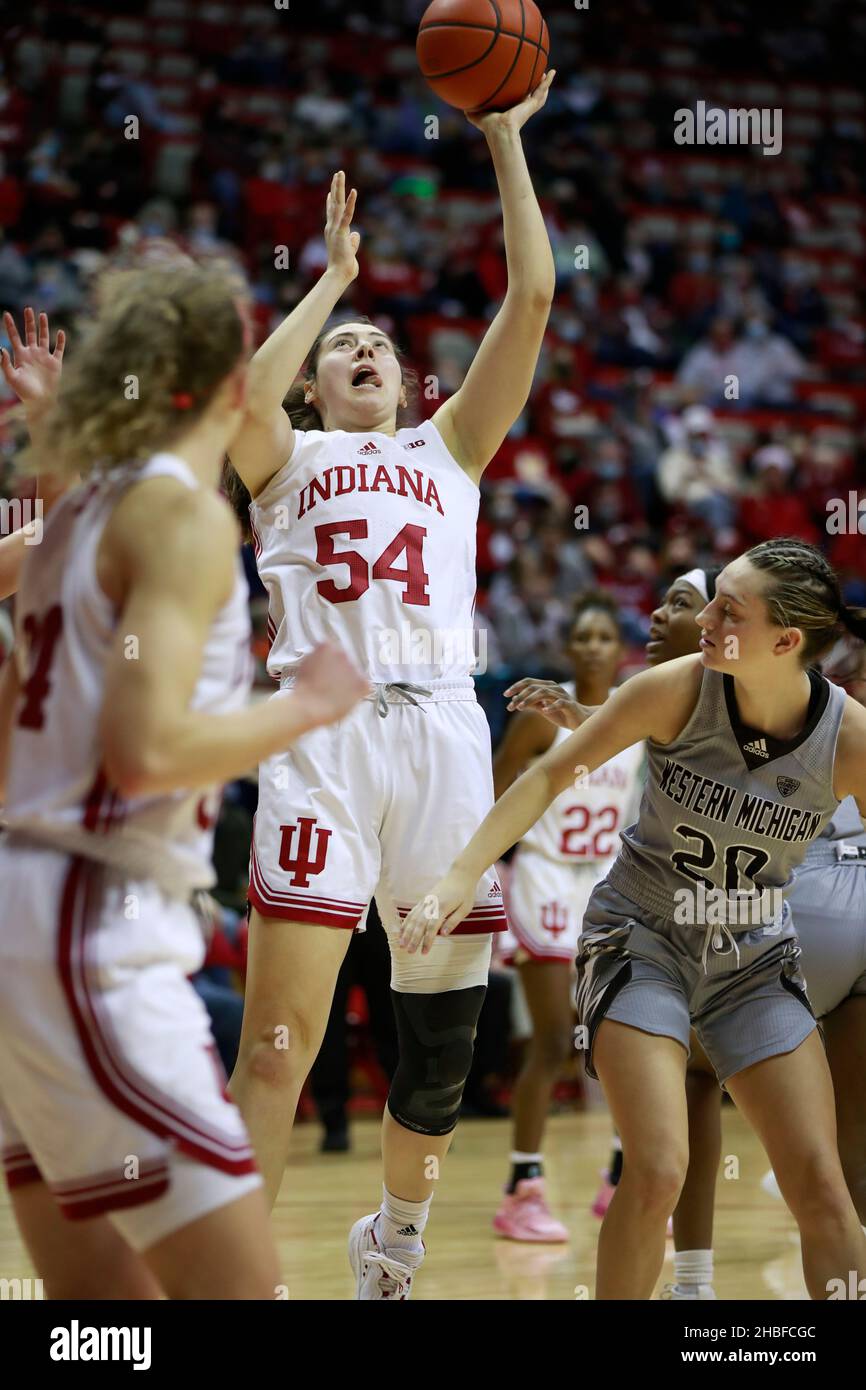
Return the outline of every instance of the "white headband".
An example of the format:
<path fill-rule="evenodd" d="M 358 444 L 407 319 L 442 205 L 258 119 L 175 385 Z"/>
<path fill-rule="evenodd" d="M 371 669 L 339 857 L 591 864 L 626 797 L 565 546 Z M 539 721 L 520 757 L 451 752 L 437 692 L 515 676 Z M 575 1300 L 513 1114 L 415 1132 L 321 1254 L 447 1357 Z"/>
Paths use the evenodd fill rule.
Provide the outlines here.
<path fill-rule="evenodd" d="M 695 568 L 687 573 L 678 577 L 675 583 L 688 583 L 698 591 L 705 603 L 709 603 L 709 596 L 706 576 L 705 571 L 699 568 Z"/>

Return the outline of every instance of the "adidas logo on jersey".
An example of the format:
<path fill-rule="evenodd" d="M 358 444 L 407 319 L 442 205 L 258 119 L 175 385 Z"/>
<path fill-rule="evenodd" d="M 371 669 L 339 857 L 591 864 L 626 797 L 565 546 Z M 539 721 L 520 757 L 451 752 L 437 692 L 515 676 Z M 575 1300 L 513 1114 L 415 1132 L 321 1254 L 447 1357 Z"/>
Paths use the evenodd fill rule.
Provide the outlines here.
<path fill-rule="evenodd" d="M 501 897 L 502 895 L 502 891 L 500 885 L 496 882 L 490 889 L 488 893 L 488 898 Z"/>
<path fill-rule="evenodd" d="M 365 456 L 376 455 L 380 455 L 382 451 L 371 441 L 368 441 L 367 444 L 355 452 L 361 455 Z"/>
<path fill-rule="evenodd" d="M 409 1225 L 398 1229 L 396 1233 L 400 1236 L 404 1236 L 417 1235 L 418 1233 L 414 1225 Z"/>
<path fill-rule="evenodd" d="M 750 753 L 756 756 L 767 758 L 770 756 L 767 748 L 765 739 L 761 738 L 742 746 L 744 752 Z"/>

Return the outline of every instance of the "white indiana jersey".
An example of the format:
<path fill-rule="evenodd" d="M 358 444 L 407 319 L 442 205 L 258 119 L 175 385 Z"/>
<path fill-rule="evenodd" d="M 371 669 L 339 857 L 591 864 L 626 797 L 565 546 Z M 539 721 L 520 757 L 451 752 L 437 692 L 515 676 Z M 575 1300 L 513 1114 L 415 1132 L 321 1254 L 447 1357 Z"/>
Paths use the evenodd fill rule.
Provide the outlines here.
<path fill-rule="evenodd" d="M 476 588 L 475 541 L 480 492 L 448 450 L 434 423 L 428 421 L 395 434 L 296 430 L 293 455 L 251 503 L 250 513 L 259 574 L 269 593 L 270 673 L 276 677 L 290 675 L 315 645 L 325 640 L 340 644 L 374 683 L 402 681 L 420 684 L 465 680 L 474 666 L 473 615 Z"/>
<path fill-rule="evenodd" d="M 527 833 L 520 844 L 558 862 L 578 865 L 611 861 L 620 849 L 620 831 L 635 815 L 639 801 L 644 747 L 641 741 L 623 750 L 593 772 L 557 796 L 547 810 Z M 565 741 L 573 731 L 558 728 L 551 748 Z M 573 698 L 575 694 L 574 684 L 569 682 L 564 687 Z"/>
<path fill-rule="evenodd" d="M 124 799 L 110 785 L 103 770 L 98 730 L 104 697 L 104 671 L 117 631 L 117 612 L 98 584 L 95 559 L 104 526 L 126 489 L 142 479 L 171 475 L 193 489 L 201 485 L 186 464 L 175 456 L 161 452 L 140 468 L 120 468 L 69 493 L 49 516 L 40 546 L 27 557 L 17 601 L 15 658 L 22 688 L 15 712 L 11 738 L 5 819 L 9 831 L 61 850 L 114 864 L 131 878 L 151 879 L 175 896 L 213 884 L 213 830 L 221 791 L 178 792 Z M 238 557 L 234 591 L 211 626 L 190 708 L 210 713 L 226 712 L 246 704 L 252 677 L 248 589 Z"/>

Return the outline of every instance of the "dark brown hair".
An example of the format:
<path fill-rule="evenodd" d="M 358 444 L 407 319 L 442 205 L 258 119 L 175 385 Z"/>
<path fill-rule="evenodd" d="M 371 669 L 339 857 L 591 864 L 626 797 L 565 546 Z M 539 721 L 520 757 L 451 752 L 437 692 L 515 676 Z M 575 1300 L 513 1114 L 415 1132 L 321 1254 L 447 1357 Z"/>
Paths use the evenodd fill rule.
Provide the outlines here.
<path fill-rule="evenodd" d="M 316 338 L 308 356 L 303 374 L 290 388 L 283 401 L 283 405 L 293 426 L 301 430 L 323 430 L 324 426 L 319 412 L 315 405 L 306 403 L 305 394 L 308 386 L 315 381 L 319 358 L 324 340 L 339 324 L 360 323 L 376 326 L 368 316 L 347 314 L 326 324 Z M 249 508 L 251 496 L 227 457 L 224 465 L 222 481 L 223 490 L 243 526 L 245 536 L 249 539 Z M 398 407 L 397 413 L 398 427 L 411 415 L 417 402 L 419 389 L 419 379 L 416 370 L 406 364 L 403 351 L 390 335 L 384 335 L 389 337 L 401 369 L 402 380 L 406 391 L 407 405 Z"/>
<path fill-rule="evenodd" d="M 804 633 L 802 664 L 811 665 L 846 632 L 858 638 L 866 638 L 866 608 L 848 608 L 844 601 L 838 576 L 818 548 L 797 538 L 785 537 L 760 543 L 746 552 L 745 557 L 768 577 L 764 598 L 772 622 L 782 627 L 796 627 Z"/>
<path fill-rule="evenodd" d="M 623 630 L 619 604 L 614 595 L 608 591 L 600 588 L 581 591 L 574 601 L 569 627 L 569 633 L 573 632 L 580 619 L 587 611 L 600 611 L 609 617 L 617 632 L 621 641 L 623 637 Z"/>

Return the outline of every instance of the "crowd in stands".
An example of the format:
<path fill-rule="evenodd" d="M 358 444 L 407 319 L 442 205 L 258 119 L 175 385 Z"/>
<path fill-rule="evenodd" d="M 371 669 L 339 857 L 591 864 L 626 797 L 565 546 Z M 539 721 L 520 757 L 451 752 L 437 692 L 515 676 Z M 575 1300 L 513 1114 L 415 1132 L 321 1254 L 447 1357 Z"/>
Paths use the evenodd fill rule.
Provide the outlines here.
<path fill-rule="evenodd" d="M 828 502 L 854 494 L 866 510 L 866 318 L 865 12 L 847 0 L 753 6 L 614 0 L 601 9 L 546 3 L 558 76 L 548 106 L 525 130 L 525 143 L 556 257 L 557 291 L 544 352 L 528 407 L 488 471 L 478 533 L 479 615 L 490 673 L 562 672 L 561 625 L 579 588 L 598 583 L 617 594 L 636 661 L 657 596 L 672 575 L 784 532 L 822 543 L 843 575 L 849 602 L 866 602 L 863 534 L 828 527 Z M 37 2 L 22 10 L 7 6 L 0 80 L 0 306 L 45 309 L 74 343 L 86 325 L 94 284 L 105 267 L 169 242 L 238 267 L 250 283 L 261 338 L 301 298 L 323 268 L 322 218 L 327 182 L 338 167 L 358 189 L 363 270 L 343 305 L 377 319 L 403 343 L 425 386 L 418 408 L 429 416 L 457 385 L 506 287 L 503 236 L 490 159 L 482 135 L 434 97 L 418 73 L 412 43 L 423 0 L 320 0 L 315 7 L 135 0 L 122 5 Z M 772 157 L 753 145 L 676 145 L 673 113 L 700 100 L 723 107 L 753 105 L 783 111 L 783 149 Z M 0 461 L 7 474 L 19 436 L 0 416 Z"/>

